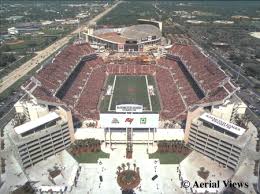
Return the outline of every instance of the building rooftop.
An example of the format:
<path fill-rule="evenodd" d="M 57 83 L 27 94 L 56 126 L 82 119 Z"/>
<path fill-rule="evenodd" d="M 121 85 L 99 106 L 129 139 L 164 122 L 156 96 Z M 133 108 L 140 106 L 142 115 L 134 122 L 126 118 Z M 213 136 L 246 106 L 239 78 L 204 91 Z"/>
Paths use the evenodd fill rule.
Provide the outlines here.
<path fill-rule="evenodd" d="M 102 34 L 98 35 L 98 37 L 104 39 L 104 40 L 108 40 L 112 42 L 115 42 L 124 44 L 127 39 L 127 38 L 121 36 L 119 33 L 115 32 L 109 32 Z"/>
<path fill-rule="evenodd" d="M 146 24 L 140 24 L 138 25 L 133 25 L 128 27 L 120 28 L 111 28 L 99 29 L 94 32 L 94 35 L 100 38 L 102 38 L 108 41 L 110 41 L 116 43 L 125 43 L 126 40 L 135 40 L 139 42 L 142 41 L 147 41 L 148 39 L 148 37 L 156 36 L 156 39 L 161 38 L 162 34 L 161 35 L 160 29 L 152 25 Z"/>
<path fill-rule="evenodd" d="M 8 135 L 12 142 L 17 146 L 22 145 L 31 141 L 34 139 L 38 139 L 42 137 L 46 136 L 46 134 L 52 133 L 56 132 L 59 127 L 60 129 L 60 126 L 66 123 L 66 121 L 62 119 L 63 118 L 59 116 L 57 120 L 56 120 L 54 125 L 48 126 L 42 129 L 37 131 L 38 132 L 33 132 L 25 136 L 21 136 L 23 135 L 17 133 L 13 128 L 9 130 L 9 131 Z"/>
<path fill-rule="evenodd" d="M 22 134 L 36 128 L 37 127 L 38 127 L 44 124 L 55 120 L 59 118 L 60 117 L 57 113 L 53 112 L 50 113 L 36 120 L 30 121 L 19 126 L 14 128 L 15 132 L 20 135 L 21 134 Z"/>
<path fill-rule="evenodd" d="M 247 145 L 247 144 L 250 140 L 252 137 L 253 132 L 253 128 L 251 127 L 250 127 L 246 130 L 244 129 L 243 133 L 240 132 L 241 135 L 234 134 L 236 135 L 234 136 L 227 134 L 230 133 L 232 134 L 228 128 L 226 130 L 222 125 L 220 126 L 210 121 L 205 120 L 207 121 L 205 122 L 211 123 L 216 126 L 222 128 L 223 128 L 223 130 L 229 132 L 227 133 L 225 134 L 211 128 L 209 127 L 211 126 L 206 126 L 203 124 L 203 120 L 200 116 L 193 120 L 192 123 L 197 125 L 198 127 L 199 125 L 199 130 L 209 134 L 223 141 L 229 142 L 241 148 Z M 223 122 L 222 121 L 230 125 L 227 126 L 234 126 L 239 127 L 223 120 L 213 116 L 212 118 L 216 118 L 219 122 Z M 243 130 L 243 128 L 240 129 Z M 234 128 L 233 130 L 235 130 Z M 235 137 L 236 136 L 238 137 Z"/>
<path fill-rule="evenodd" d="M 225 121 L 212 115 L 207 113 L 203 113 L 200 117 L 200 119 L 204 120 L 205 121 L 209 122 L 226 130 L 230 132 L 240 136 L 246 131 L 245 129 L 231 123 Z"/>

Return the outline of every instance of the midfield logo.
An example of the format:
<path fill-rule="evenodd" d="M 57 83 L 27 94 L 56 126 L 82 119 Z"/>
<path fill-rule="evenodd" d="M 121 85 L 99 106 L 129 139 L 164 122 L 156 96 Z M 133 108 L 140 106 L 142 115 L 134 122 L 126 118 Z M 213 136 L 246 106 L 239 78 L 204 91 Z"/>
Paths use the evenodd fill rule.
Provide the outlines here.
<path fill-rule="evenodd" d="M 119 122 L 117 118 L 113 118 L 111 123 L 114 124 L 119 124 Z"/>
<path fill-rule="evenodd" d="M 131 124 L 133 122 L 134 118 L 127 118 L 126 117 L 125 122 L 129 122 Z"/>
<path fill-rule="evenodd" d="M 140 118 L 140 124 L 146 124 L 147 118 Z"/>

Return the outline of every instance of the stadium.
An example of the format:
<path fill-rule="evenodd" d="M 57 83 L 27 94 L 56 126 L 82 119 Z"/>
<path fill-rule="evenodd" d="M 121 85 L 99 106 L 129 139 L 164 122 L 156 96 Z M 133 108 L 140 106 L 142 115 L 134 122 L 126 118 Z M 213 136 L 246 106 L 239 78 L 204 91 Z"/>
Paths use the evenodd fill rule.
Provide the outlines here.
<path fill-rule="evenodd" d="M 122 104 L 138 104 L 143 106 L 143 112 L 152 113 L 160 113 L 160 120 L 172 120 L 176 121 L 185 120 L 188 108 L 196 105 L 206 107 L 221 104 L 234 93 L 237 89 L 221 69 L 204 55 L 196 46 L 190 45 L 174 45 L 167 55 L 156 59 L 145 55 L 115 59 L 112 58 L 104 60 L 95 53 L 88 43 L 75 44 L 70 45 L 57 54 L 50 64 L 43 67 L 33 79 L 23 88 L 27 91 L 40 103 L 52 105 L 66 105 L 73 113 L 75 119 L 82 120 L 99 120 L 101 112 L 111 112 L 115 111 L 115 106 Z"/>
<path fill-rule="evenodd" d="M 124 51 L 115 52 L 119 47 L 114 50 L 107 45 L 104 53 L 96 52 L 93 46 L 93 42 L 87 34 L 86 36 L 89 42 L 77 41 L 65 47 L 54 57 L 50 63 L 44 66 L 22 88 L 33 98 L 36 103 L 44 106 L 50 110 L 54 107 L 66 107 L 72 114 L 72 124 L 77 129 L 75 136 L 101 139 L 106 144 L 127 144 L 126 154 L 128 158 L 132 158 L 132 147 L 133 143 L 152 145 L 161 140 L 170 139 L 178 134 L 175 129 L 180 129 L 179 139 L 183 139 L 184 133 L 182 129 L 187 124 L 189 113 L 199 108 L 219 114 L 228 103 L 239 88 L 232 84 L 230 79 L 218 65 L 212 60 L 197 46 L 190 41 L 189 44 L 174 44 L 160 53 L 146 52 L 134 49 L 125 49 L 127 44 L 124 45 Z M 121 29 L 120 33 L 110 29 L 103 29 L 98 32 L 114 33 L 118 36 L 130 35 L 128 37 L 134 38 L 139 48 L 143 38 L 147 36 L 161 38 L 160 29 L 150 24 L 142 24 Z M 228 120 L 233 119 L 236 111 L 231 108 Z M 141 29 L 138 33 L 129 33 L 133 30 Z M 157 45 L 159 51 L 164 46 Z"/>
<path fill-rule="evenodd" d="M 235 93 L 240 89 L 232 83 L 230 79 L 214 60 L 205 54 L 202 49 L 190 40 L 182 44 L 176 41 L 170 46 L 158 45 L 158 51 L 152 52 L 137 51 L 125 52 L 116 52 L 109 49 L 102 53 L 96 52 L 89 42 L 79 40 L 67 45 L 61 50 L 29 80 L 21 87 L 28 95 L 15 104 L 16 117 L 13 122 L 14 127 L 9 136 L 14 149 L 14 154 L 21 166 L 27 169 L 33 168 L 50 157 L 60 152 L 66 153 L 66 157 L 71 158 L 75 167 L 72 171 L 77 180 L 78 162 L 83 164 L 89 158 L 89 153 L 94 155 L 91 168 L 86 164 L 82 165 L 87 173 L 93 168 L 95 173 L 91 177 L 94 186 L 85 188 L 86 180 L 84 174 L 80 176 L 85 189 L 94 189 L 92 193 L 122 193 L 122 186 L 116 181 L 106 182 L 112 180 L 118 165 L 124 161 L 137 162 L 142 168 L 141 177 L 148 182 L 137 183 L 150 190 L 142 193 L 151 193 L 152 190 L 160 192 L 165 189 L 163 185 L 156 184 L 155 179 L 160 183 L 164 174 L 172 176 L 167 166 L 164 173 L 154 171 L 154 164 L 162 166 L 170 164 L 175 165 L 176 180 L 180 180 L 180 175 L 176 168 L 181 168 L 185 180 L 194 177 L 198 178 L 198 170 L 202 165 L 214 163 L 214 168 L 206 167 L 215 170 L 213 174 L 220 170 L 237 171 L 245 157 L 247 146 L 251 141 L 253 132 L 240 117 L 245 115 L 246 106 Z M 99 151 L 95 152 L 94 148 L 86 140 L 98 146 Z M 105 184 L 100 188 L 104 176 Z M 106 156 L 110 154 L 109 159 L 102 157 Z M 201 163 L 203 156 L 206 161 Z M 195 174 L 185 174 L 191 172 Z"/>
<path fill-rule="evenodd" d="M 87 40 L 93 47 L 98 48 L 102 47 L 103 48 L 108 49 L 119 52 L 142 51 L 144 51 L 146 47 L 159 44 L 161 41 L 162 34 L 159 28 L 153 25 L 149 24 L 140 24 L 134 25 L 128 27 L 118 28 L 102 28 L 94 30 L 95 29 L 90 28 L 87 30 L 86 37 Z"/>
<path fill-rule="evenodd" d="M 186 45 L 174 44 L 166 54 L 156 57 L 150 52 L 114 52 L 102 57 L 86 42 L 77 42 L 66 47 L 55 56 L 51 63 L 46 65 L 39 70 L 36 76 L 31 79 L 23 88 L 38 104 L 42 104 L 50 108 L 54 106 L 66 106 L 72 113 L 74 126 L 83 126 L 88 137 L 95 137 L 98 133 L 100 138 L 106 142 L 113 143 L 122 143 L 131 142 L 129 145 L 133 143 L 153 143 L 161 139 L 170 138 L 175 130 L 166 130 L 166 128 L 179 128 L 184 127 L 188 111 L 197 107 L 201 107 L 209 110 L 213 107 L 217 107 L 224 104 L 239 89 L 230 82 L 230 78 L 219 68 L 215 62 L 210 59 L 203 53 L 199 47 L 190 44 Z"/>

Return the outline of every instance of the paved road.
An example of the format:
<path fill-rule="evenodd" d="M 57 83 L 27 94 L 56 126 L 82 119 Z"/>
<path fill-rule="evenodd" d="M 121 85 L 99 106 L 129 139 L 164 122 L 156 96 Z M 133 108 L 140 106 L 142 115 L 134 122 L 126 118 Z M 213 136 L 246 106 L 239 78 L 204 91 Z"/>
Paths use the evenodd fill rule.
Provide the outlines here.
<path fill-rule="evenodd" d="M 37 55 L 30 60 L 25 63 L 18 68 L 13 71 L 3 78 L 2 77 L 2 81 L 0 85 L 0 93 L 1 93 L 5 90 L 11 86 L 19 79 L 25 75 L 40 63 L 47 59 L 50 55 L 57 51 L 69 42 L 70 39 L 81 31 L 83 31 L 85 26 L 82 26 L 77 29 L 65 37 L 57 41 L 48 47 L 41 51 L 37 52 Z M 118 0 L 118 2 L 101 13 L 88 22 L 86 25 L 97 21 L 113 9 L 119 4 L 122 2 Z"/>

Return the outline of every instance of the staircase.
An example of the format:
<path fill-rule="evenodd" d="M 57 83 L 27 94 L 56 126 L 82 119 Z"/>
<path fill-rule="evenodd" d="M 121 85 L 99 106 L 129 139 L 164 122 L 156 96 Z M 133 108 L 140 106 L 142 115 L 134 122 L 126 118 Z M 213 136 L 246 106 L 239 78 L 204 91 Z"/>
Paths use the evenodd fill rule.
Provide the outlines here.
<path fill-rule="evenodd" d="M 237 114 L 238 108 L 239 110 L 239 105 L 237 104 L 235 104 L 232 111 L 231 116 L 230 122 L 233 123 L 235 123 L 235 117 Z"/>
<path fill-rule="evenodd" d="M 132 130 L 131 128 L 127 128 L 127 140 L 126 145 L 127 143 L 126 152 L 126 158 L 131 159 L 132 157 L 133 148 L 132 137 Z"/>

